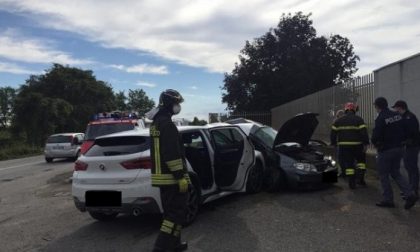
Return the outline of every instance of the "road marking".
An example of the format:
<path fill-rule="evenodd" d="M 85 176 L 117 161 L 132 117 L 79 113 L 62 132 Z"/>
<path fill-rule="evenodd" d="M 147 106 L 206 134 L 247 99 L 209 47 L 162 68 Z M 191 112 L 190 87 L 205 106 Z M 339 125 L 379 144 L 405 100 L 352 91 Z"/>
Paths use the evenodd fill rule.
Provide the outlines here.
<path fill-rule="evenodd" d="M 13 166 L 2 168 L 0 168 L 0 171 L 12 169 L 17 168 L 28 166 L 36 164 L 40 164 L 43 162 L 39 162 L 40 161 L 36 162 L 30 163 L 19 165 Z"/>

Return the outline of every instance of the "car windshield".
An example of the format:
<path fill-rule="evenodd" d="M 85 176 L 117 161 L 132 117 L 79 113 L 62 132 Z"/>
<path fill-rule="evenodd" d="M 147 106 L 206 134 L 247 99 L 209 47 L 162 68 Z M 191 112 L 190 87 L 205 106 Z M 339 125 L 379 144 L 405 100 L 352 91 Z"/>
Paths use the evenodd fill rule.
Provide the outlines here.
<path fill-rule="evenodd" d="M 98 124 L 88 125 L 85 136 L 85 140 L 92 140 L 96 138 L 97 137 L 114 133 L 130 130 L 134 129 L 134 124 L 128 123 L 111 123 L 109 124 Z"/>
<path fill-rule="evenodd" d="M 274 143 L 277 133 L 277 131 L 270 127 L 262 127 L 255 131 L 254 136 L 259 139 L 265 144 L 270 147 L 272 147 Z"/>
<path fill-rule="evenodd" d="M 95 144 L 88 150 L 85 156 L 111 156 L 124 155 L 136 153 L 145 151 L 150 149 L 150 137 L 142 136 L 127 136 L 123 137 L 114 137 L 99 139 L 95 140 Z"/>
<path fill-rule="evenodd" d="M 47 143 L 68 143 L 72 141 L 72 137 L 70 136 L 59 135 L 57 136 L 51 136 L 47 139 Z"/>

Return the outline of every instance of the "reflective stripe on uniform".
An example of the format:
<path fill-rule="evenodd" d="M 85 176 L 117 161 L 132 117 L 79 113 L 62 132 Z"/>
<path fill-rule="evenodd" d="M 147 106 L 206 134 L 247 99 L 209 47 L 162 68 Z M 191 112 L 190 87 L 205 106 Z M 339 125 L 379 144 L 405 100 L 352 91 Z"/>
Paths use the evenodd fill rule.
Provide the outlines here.
<path fill-rule="evenodd" d="M 359 130 L 363 128 L 364 128 L 368 127 L 364 124 L 363 124 L 359 126 L 341 126 L 335 127 L 337 126 L 332 126 L 333 131 L 334 130 L 339 130 L 337 131 L 344 130 Z"/>
<path fill-rule="evenodd" d="M 176 224 L 168 220 L 164 220 L 162 223 L 162 225 L 172 229 L 174 229 L 175 225 Z"/>
<path fill-rule="evenodd" d="M 346 169 L 345 171 L 346 175 L 354 175 L 355 174 L 355 170 L 351 168 L 350 169 Z"/>
<path fill-rule="evenodd" d="M 172 229 L 165 226 L 161 226 L 160 232 L 161 231 L 168 234 L 172 234 Z"/>
<path fill-rule="evenodd" d="M 361 142 L 339 142 L 336 144 L 341 145 L 360 145 L 363 143 Z"/>
<path fill-rule="evenodd" d="M 152 184 L 155 185 L 171 185 L 178 184 L 178 181 L 174 178 L 172 174 L 152 174 L 151 176 Z"/>
<path fill-rule="evenodd" d="M 156 137 L 154 139 L 154 145 L 155 155 L 154 153 L 155 161 L 155 166 L 156 174 L 161 174 L 161 169 L 160 152 L 160 148 L 159 139 L 160 138 Z"/>
<path fill-rule="evenodd" d="M 364 163 L 357 163 L 357 168 L 363 170 L 367 169 L 366 168 L 366 164 Z"/>
<path fill-rule="evenodd" d="M 183 169 L 183 163 L 182 159 L 177 159 L 175 160 L 167 161 L 166 163 L 169 169 L 173 172 L 178 171 Z"/>

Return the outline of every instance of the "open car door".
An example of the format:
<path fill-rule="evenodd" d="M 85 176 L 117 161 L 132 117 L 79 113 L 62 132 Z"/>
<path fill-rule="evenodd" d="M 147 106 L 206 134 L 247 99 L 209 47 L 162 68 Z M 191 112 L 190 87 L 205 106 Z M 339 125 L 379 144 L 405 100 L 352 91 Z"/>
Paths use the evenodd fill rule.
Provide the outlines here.
<path fill-rule="evenodd" d="M 215 128 L 210 130 L 211 137 L 214 149 L 214 172 L 216 185 L 221 189 L 227 191 L 239 191 L 243 189 L 245 185 L 245 178 L 255 161 L 253 146 L 249 142 L 246 135 L 237 127 L 233 126 L 231 127 L 227 127 Z"/>

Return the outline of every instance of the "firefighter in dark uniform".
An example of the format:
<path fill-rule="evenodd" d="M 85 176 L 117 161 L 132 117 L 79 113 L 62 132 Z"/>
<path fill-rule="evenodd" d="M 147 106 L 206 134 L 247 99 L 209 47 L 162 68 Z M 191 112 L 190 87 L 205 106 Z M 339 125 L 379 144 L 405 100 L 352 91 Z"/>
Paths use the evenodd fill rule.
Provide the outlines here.
<path fill-rule="evenodd" d="M 159 187 L 162 205 L 164 212 L 164 218 L 161 226 L 160 231 L 154 246 L 154 252 L 167 251 L 184 251 L 188 247 L 186 242 L 181 242 L 181 229 L 185 221 L 188 192 L 188 188 L 191 183 L 185 164 L 183 146 L 177 129 L 171 118 L 174 115 L 179 113 L 181 108 L 180 103 L 184 102 L 182 97 L 176 90 L 168 89 L 161 93 L 159 100 L 159 106 L 146 115 L 149 119 L 153 119 L 150 129 L 151 143 L 151 155 L 153 164 L 151 177 L 152 186 Z"/>
<path fill-rule="evenodd" d="M 396 111 L 402 115 L 405 126 L 405 130 L 406 136 L 404 156 L 403 155 L 404 166 L 407 171 L 410 185 L 417 197 L 419 196 L 419 174 L 418 159 L 420 142 L 420 138 L 419 123 L 417 117 L 412 112 L 408 110 L 408 104 L 404 101 L 400 100 L 395 103 L 393 107 Z"/>
<path fill-rule="evenodd" d="M 346 177 L 348 177 L 349 188 L 354 189 L 356 188 L 356 183 L 365 186 L 366 184 L 364 178 L 366 167 L 366 148 L 369 143 L 369 139 L 366 125 L 363 119 L 355 114 L 357 109 L 356 105 L 352 103 L 347 103 L 345 106 L 345 115 L 339 118 L 333 123 L 331 133 L 331 145 L 338 147 L 340 156 L 339 159 L 343 169 L 344 169 Z"/>
<path fill-rule="evenodd" d="M 375 100 L 374 104 L 378 114 L 377 118 L 375 120 L 375 127 L 373 130 L 371 141 L 377 149 L 377 169 L 383 192 L 382 200 L 375 204 L 380 207 L 387 207 L 391 208 L 395 207 L 393 197 L 392 187 L 390 181 L 390 177 L 392 177 L 401 190 L 406 201 L 404 208 L 409 209 L 414 206 L 417 200 L 416 196 L 405 179 L 400 173 L 400 164 L 403 154 L 403 144 L 406 139 L 403 119 L 400 114 L 389 109 L 387 100 L 383 97 L 380 97 Z"/>

